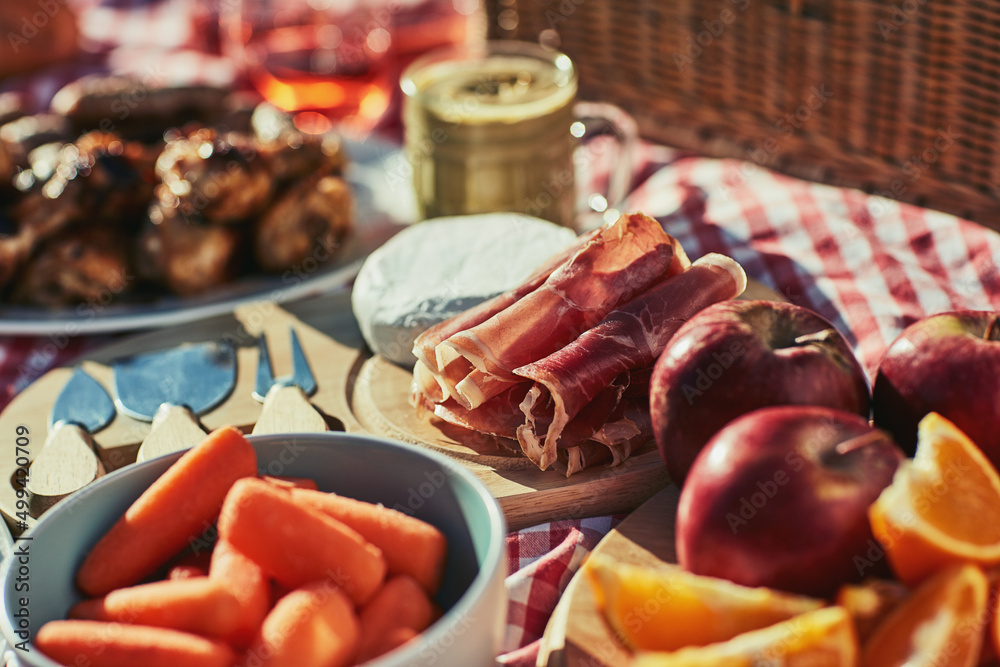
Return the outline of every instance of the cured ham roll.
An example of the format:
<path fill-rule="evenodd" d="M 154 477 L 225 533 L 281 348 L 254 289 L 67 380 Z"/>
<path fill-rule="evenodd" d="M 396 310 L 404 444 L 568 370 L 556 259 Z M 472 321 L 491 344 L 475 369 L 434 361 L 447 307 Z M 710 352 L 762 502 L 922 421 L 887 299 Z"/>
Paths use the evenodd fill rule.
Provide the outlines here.
<path fill-rule="evenodd" d="M 517 448 L 543 470 L 557 463 L 570 474 L 598 462 L 618 463 L 652 439 L 648 392 L 649 371 L 675 331 L 694 314 L 711 304 L 741 295 L 746 286 L 746 274 L 736 261 L 721 255 L 709 254 L 692 264 L 676 239 L 665 232 L 657 221 L 642 214 L 629 214 L 582 237 L 573 248 L 553 258 L 523 285 L 434 327 L 418 337 L 413 351 L 417 358 L 410 402 L 454 425 L 498 437 Z"/>
<path fill-rule="evenodd" d="M 520 380 L 513 372 L 518 367 L 544 357 L 561 348 L 598 322 L 620 303 L 642 292 L 652 284 L 683 271 L 690 263 L 676 239 L 666 234 L 656 221 L 641 214 L 626 214 L 614 223 L 601 228 L 537 287 L 510 305 L 475 326 L 456 332 L 436 345 L 434 368 L 438 369 L 438 378 L 446 383 L 450 397 L 469 409 L 475 408 Z M 447 370 L 457 363 L 466 374 L 461 380 Z"/>
<path fill-rule="evenodd" d="M 421 409 L 425 408 L 426 399 L 434 403 L 444 402 L 455 395 L 455 387 L 475 368 L 464 358 L 457 358 L 445 367 L 439 367 L 435 350 L 439 344 L 453 335 L 482 323 L 515 303 L 536 289 L 559 267 L 602 231 L 598 228 L 580 236 L 577 241 L 562 252 L 555 255 L 545 263 L 524 283 L 508 291 L 481 303 L 458 315 L 429 328 L 416 338 L 412 351 L 417 360 L 414 367 L 414 382 L 411 391 L 411 403 Z"/>
<path fill-rule="evenodd" d="M 580 236 L 576 243 L 570 246 L 564 251 L 555 255 L 538 269 L 527 281 L 511 290 L 496 296 L 473 307 L 459 315 L 429 328 L 416 338 L 413 349 L 414 355 L 432 372 L 439 373 L 445 369 L 437 367 L 435 347 L 452 335 L 478 325 L 513 304 L 524 296 L 538 288 L 551 274 L 554 270 L 563 264 L 591 240 L 600 233 L 601 229 L 597 228 Z"/>
<path fill-rule="evenodd" d="M 682 324 L 706 306 L 741 295 L 748 281 L 742 267 L 728 256 L 710 254 L 699 259 L 685 271 L 653 287 L 609 313 L 603 320 L 571 342 L 547 357 L 514 370 L 516 376 L 535 381 L 536 385 L 521 405 L 527 421 L 518 430 L 518 439 L 526 455 L 543 470 L 556 460 L 558 442 L 569 421 L 623 371 L 652 364 Z M 536 425 L 539 411 L 549 417 L 547 430 L 543 432 Z"/>
<path fill-rule="evenodd" d="M 533 385 L 527 381 L 511 386 L 508 390 L 490 399 L 477 409 L 467 409 L 452 398 L 428 406 L 436 416 L 452 424 L 471 430 L 511 440 L 516 444 L 517 428 L 523 424 L 525 418 L 518 407 L 524 399 L 526 393 Z"/>

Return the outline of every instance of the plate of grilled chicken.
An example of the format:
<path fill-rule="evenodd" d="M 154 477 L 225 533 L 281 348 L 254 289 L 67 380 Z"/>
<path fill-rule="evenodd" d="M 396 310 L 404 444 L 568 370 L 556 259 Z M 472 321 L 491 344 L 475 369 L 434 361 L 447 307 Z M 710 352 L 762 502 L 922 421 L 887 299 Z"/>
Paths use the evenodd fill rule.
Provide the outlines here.
<path fill-rule="evenodd" d="M 95 333 L 121 331 L 186 322 L 230 311 L 241 303 L 264 298 L 282 302 L 328 291 L 350 282 L 365 257 L 414 218 L 411 194 L 390 180 L 403 164 L 399 147 L 384 139 L 349 140 L 332 131 L 317 134 L 299 129 L 290 115 L 246 95 L 208 86 L 147 87 L 142 81 L 116 76 L 95 76 L 76 81 L 57 92 L 46 110 L 29 114 L 14 95 L 0 96 L 0 334 Z"/>

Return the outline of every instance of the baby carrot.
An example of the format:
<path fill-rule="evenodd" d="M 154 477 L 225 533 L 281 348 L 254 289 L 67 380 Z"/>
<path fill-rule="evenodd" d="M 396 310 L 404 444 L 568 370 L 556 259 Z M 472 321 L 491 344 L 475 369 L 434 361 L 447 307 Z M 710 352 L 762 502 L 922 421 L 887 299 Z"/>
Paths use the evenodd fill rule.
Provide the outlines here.
<path fill-rule="evenodd" d="M 297 505 L 290 492 L 255 478 L 247 478 L 237 482 L 227 496 L 219 519 L 218 530 L 220 539 L 227 540 L 240 551 L 259 564 L 266 573 L 289 588 L 296 588 L 312 581 L 328 580 L 342 587 L 356 604 L 364 604 L 382 584 L 386 570 L 386 563 L 381 551 L 343 523 L 315 510 Z"/>
<path fill-rule="evenodd" d="M 261 475 L 261 479 L 277 485 L 284 488 L 302 488 L 316 490 L 318 489 L 315 479 L 303 477 L 281 476 Z"/>
<path fill-rule="evenodd" d="M 435 615 L 433 604 L 420 584 L 409 575 L 398 575 L 387 580 L 377 594 L 360 610 L 359 617 L 361 632 L 360 647 L 358 653 L 358 662 L 364 662 L 391 650 L 402 643 L 394 634 L 396 630 L 408 630 L 415 634 L 423 631 L 430 625 Z M 403 633 L 408 639 L 413 635 Z"/>
<path fill-rule="evenodd" d="M 296 589 L 281 598 L 266 617 L 254 642 L 248 650 L 244 660 L 246 664 L 258 667 L 343 667 L 352 663 L 358 645 L 359 626 L 352 602 L 341 589 L 328 581 L 317 581 Z"/>
<path fill-rule="evenodd" d="M 437 593 L 443 574 L 447 546 L 445 536 L 435 527 L 421 520 L 390 508 L 329 493 L 293 488 L 290 492 L 294 502 L 298 505 L 318 510 L 348 525 L 381 550 L 386 560 L 389 573 L 409 574 L 417 580 L 431 596 Z"/>
<path fill-rule="evenodd" d="M 238 478 L 257 475 L 256 455 L 252 447 L 239 431 L 231 426 L 214 430 L 198 445 L 186 452 L 134 502 L 92 549 L 77 572 L 77 584 L 88 595 L 99 596 L 118 588 L 138 583 L 196 538 L 213 522 L 229 489 Z"/>
<path fill-rule="evenodd" d="M 271 590 L 270 583 L 260 566 L 238 550 L 227 540 L 219 540 L 215 546 L 208 575 L 223 586 L 233 594 L 239 603 L 239 610 L 236 616 L 236 629 L 225 638 L 235 646 L 246 647 L 253 639 L 271 606 Z"/>
<path fill-rule="evenodd" d="M 231 667 L 237 658 L 233 650 L 226 644 L 192 634 L 164 628 L 82 620 L 59 620 L 47 622 L 38 631 L 33 642 L 39 651 L 55 661 L 65 665 L 87 665 L 91 667 L 224 667 Z"/>
<path fill-rule="evenodd" d="M 104 621 L 168 628 L 216 638 L 225 638 L 235 630 L 240 606 L 235 596 L 219 582 L 206 577 L 157 581 L 115 590 L 103 597 L 83 600 L 72 607 L 68 615 L 69 619 Z"/>

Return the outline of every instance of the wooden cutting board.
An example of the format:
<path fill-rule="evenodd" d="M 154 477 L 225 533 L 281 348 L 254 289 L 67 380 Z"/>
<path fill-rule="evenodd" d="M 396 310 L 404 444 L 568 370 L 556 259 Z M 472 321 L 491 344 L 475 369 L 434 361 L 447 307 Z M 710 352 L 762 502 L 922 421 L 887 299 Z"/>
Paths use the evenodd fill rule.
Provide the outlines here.
<path fill-rule="evenodd" d="M 206 430 L 230 423 L 250 433 L 262 409 L 252 397 L 258 354 L 257 335 L 266 333 L 274 372 L 277 377 L 291 372 L 289 327 L 294 327 L 319 385 L 311 400 L 332 429 L 382 436 L 441 451 L 459 459 L 479 477 L 499 500 L 512 530 L 550 520 L 630 511 L 667 483 L 667 476 L 657 451 L 651 444 L 615 468 L 597 467 L 567 478 L 556 470 L 540 471 L 525 458 L 510 453 L 489 440 L 420 418 L 407 402 L 411 374 L 379 357 L 373 357 L 365 346 L 352 313 L 347 291 L 282 306 L 269 301 L 251 304 L 229 315 L 125 338 L 87 355 L 78 363 L 112 394 L 113 390 L 112 364 L 118 357 L 165 349 L 182 344 L 225 339 L 237 348 L 237 380 L 232 394 L 216 408 L 200 417 Z M 0 511 L 16 533 L 35 522 L 29 517 L 22 524 L 14 480 L 19 465 L 12 441 L 18 433 L 28 458 L 33 459 L 44 442 L 51 406 L 74 369 L 69 366 L 51 370 L 16 396 L 0 415 L 0 430 L 12 444 L 0 462 Z M 110 471 L 134 462 L 140 444 L 148 433 L 150 425 L 119 413 L 109 426 L 92 436 L 104 467 Z"/>
<path fill-rule="evenodd" d="M 590 584 L 580 572 L 571 579 L 557 605 L 544 633 L 537 663 L 538 667 L 621 667 L 628 664 L 631 655 L 626 647 L 617 640 L 596 605 Z M 680 490 L 671 484 L 655 494 L 602 539 L 591 553 L 610 557 L 619 563 L 653 567 L 676 562 L 674 523 Z"/>

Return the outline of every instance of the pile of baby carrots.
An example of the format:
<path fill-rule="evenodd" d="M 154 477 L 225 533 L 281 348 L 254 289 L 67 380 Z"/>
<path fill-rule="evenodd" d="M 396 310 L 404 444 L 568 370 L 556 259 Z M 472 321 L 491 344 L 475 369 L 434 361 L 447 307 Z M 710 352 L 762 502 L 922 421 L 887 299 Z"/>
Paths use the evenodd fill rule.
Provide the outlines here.
<path fill-rule="evenodd" d="M 318 491 L 314 480 L 259 476 L 255 451 L 238 429 L 224 426 L 182 456 L 138 498 L 91 550 L 77 572 L 76 584 L 87 597 L 69 610 L 67 619 L 47 622 L 33 640 L 37 649 L 61 664 L 97 667 L 339 667 L 365 662 L 405 643 L 427 628 L 441 613 L 432 599 L 441 583 L 446 551 L 446 537 L 432 525 L 386 507 Z M 208 525 L 216 528 L 215 546 L 197 555 L 190 545 L 202 543 Z"/>

